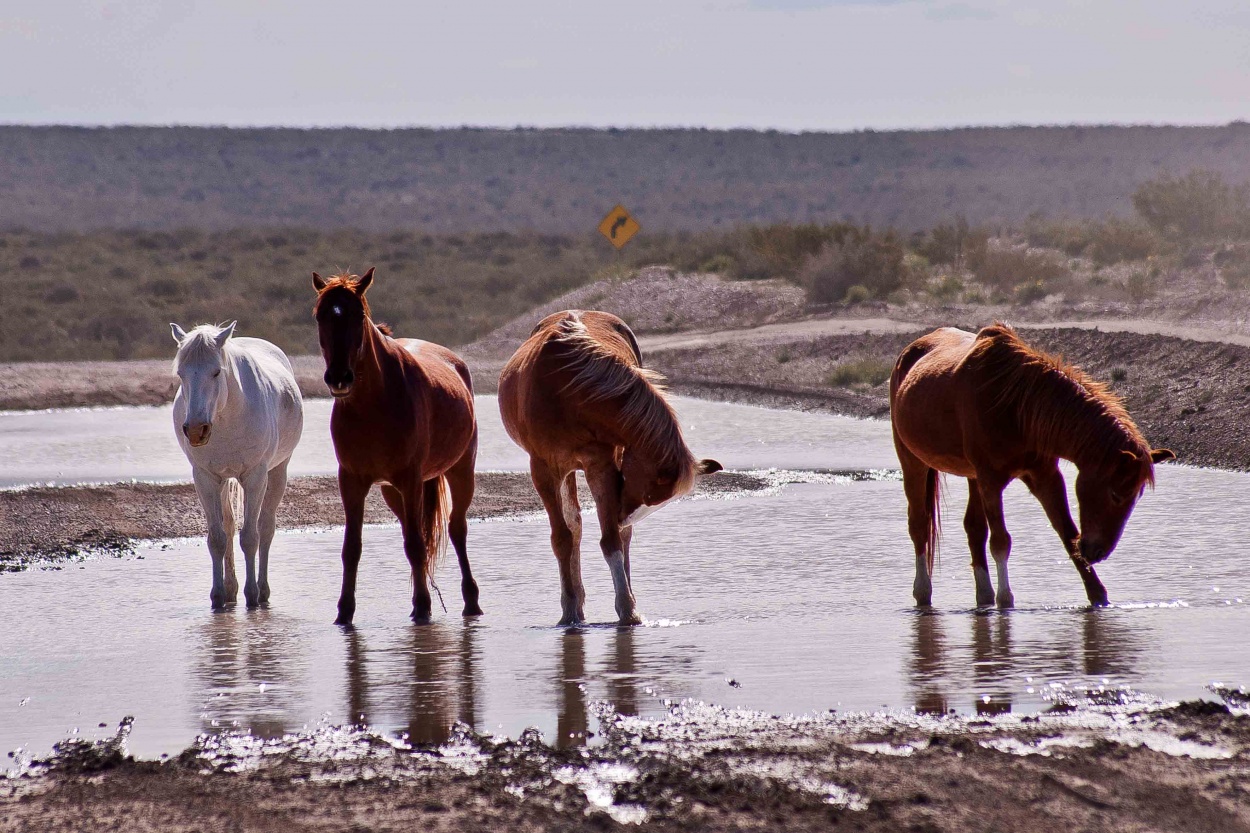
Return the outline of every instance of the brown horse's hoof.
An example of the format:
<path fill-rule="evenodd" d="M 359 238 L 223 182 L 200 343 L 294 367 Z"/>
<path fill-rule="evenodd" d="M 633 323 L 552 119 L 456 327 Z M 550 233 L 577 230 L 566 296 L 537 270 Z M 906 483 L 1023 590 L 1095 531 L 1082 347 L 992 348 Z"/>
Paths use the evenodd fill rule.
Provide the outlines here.
<path fill-rule="evenodd" d="M 620 618 L 618 624 L 624 626 L 636 626 L 644 624 L 643 618 L 639 613 L 635 612 L 631 614 Z"/>
<path fill-rule="evenodd" d="M 478 616 L 485 615 L 478 604 L 474 603 L 474 604 L 465 606 L 462 615 L 467 617 L 472 616 Z"/>

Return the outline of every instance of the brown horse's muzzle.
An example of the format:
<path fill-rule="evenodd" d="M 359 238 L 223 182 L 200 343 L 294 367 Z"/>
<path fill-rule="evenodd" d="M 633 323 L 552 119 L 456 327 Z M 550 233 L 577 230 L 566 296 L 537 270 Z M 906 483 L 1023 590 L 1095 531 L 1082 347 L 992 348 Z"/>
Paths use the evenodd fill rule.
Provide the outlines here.
<path fill-rule="evenodd" d="M 332 396 L 336 398 L 341 398 L 346 396 L 350 393 L 351 387 L 354 381 L 354 374 L 350 369 L 339 371 L 327 369 L 323 378 Z"/>
<path fill-rule="evenodd" d="M 1099 544 L 1095 544 L 1082 539 L 1079 544 L 1079 554 L 1088 567 L 1099 563 L 1107 558 L 1111 552 L 1111 548 Z"/>
<path fill-rule="evenodd" d="M 193 425 L 189 423 L 184 423 L 182 429 L 191 446 L 196 447 L 201 447 L 208 443 L 211 433 L 212 426 L 211 423 L 201 423 Z"/>

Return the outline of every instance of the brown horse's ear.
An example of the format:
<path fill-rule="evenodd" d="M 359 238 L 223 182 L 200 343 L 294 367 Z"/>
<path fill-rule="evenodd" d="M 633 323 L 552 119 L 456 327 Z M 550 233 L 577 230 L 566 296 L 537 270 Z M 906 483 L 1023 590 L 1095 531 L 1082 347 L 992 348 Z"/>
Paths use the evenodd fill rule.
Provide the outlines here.
<path fill-rule="evenodd" d="M 717 461 L 713 459 L 704 459 L 699 461 L 696 467 L 696 474 L 701 476 L 715 473 L 723 470 L 723 466 Z"/>
<path fill-rule="evenodd" d="M 1176 459 L 1176 455 L 1172 450 L 1163 448 L 1164 449 L 1155 449 L 1151 451 L 1151 462 L 1156 464 L 1170 460 Z"/>
<path fill-rule="evenodd" d="M 319 293 L 324 290 L 327 284 L 326 280 L 320 276 L 315 270 L 312 274 L 312 283 L 316 291 Z"/>
<path fill-rule="evenodd" d="M 371 284 L 374 276 L 375 267 L 370 267 L 356 283 L 355 287 L 357 294 L 363 296 Z"/>

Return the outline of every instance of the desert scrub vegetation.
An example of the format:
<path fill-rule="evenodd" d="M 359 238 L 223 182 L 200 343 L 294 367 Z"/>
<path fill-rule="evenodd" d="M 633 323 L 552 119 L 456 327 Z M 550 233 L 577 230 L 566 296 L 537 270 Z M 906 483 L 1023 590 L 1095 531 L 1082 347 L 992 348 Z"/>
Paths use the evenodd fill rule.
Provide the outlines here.
<path fill-rule="evenodd" d="M 680 273 L 710 271 L 732 279 L 782 278 L 804 289 L 809 302 L 819 309 L 858 304 L 1030 304 L 1054 297 L 1143 305 L 1218 293 L 1250 292 L 1250 211 L 1246 189 L 1203 172 L 1145 182 L 1134 196 L 1139 218 L 1071 221 L 1032 217 L 1021 228 L 978 228 L 960 217 L 906 237 L 894 230 L 843 223 L 768 224 L 716 231 L 660 233 L 647 229 L 618 254 L 592 231 L 578 236 L 526 233 L 430 234 L 413 230 L 378 232 L 348 229 L 260 228 L 213 232 L 191 230 L 70 233 L 0 232 L 0 269 L 15 290 L 0 308 L 0 361 L 144 358 L 170 355 L 167 324 L 240 319 L 240 332 L 271 340 L 293 353 L 316 352 L 308 273 L 379 269 L 379 282 L 371 294 L 375 314 L 400 333 L 454 345 L 468 343 L 540 304 L 594 280 L 625 280 L 645 265 L 668 265 Z M 680 329 L 682 317 L 675 313 L 663 320 L 666 329 Z"/>
<path fill-rule="evenodd" d="M 876 358 L 861 358 L 847 361 L 837 365 L 827 377 L 827 384 L 832 387 L 845 387 L 861 385 L 874 387 L 883 383 L 889 379 L 893 369 L 893 362 Z"/>
<path fill-rule="evenodd" d="M 805 224 L 846 220 L 911 231 L 930 228 L 962 211 L 975 227 L 1019 226 L 1032 212 L 1094 218 L 1127 213 L 1126 198 L 1144 177 L 1208 166 L 1232 181 L 1250 176 L 1250 124 L 1209 127 L 1058 127 L 789 134 L 775 131 L 683 129 L 242 129 L 178 127 L 0 127 L 0 228 L 79 232 L 125 227 L 173 231 L 183 226 L 218 231 L 240 228 L 360 228 L 375 232 L 415 227 L 437 235 L 491 230 L 568 234 L 591 231 L 613 204 L 624 203 L 647 232 L 718 229 L 783 222 Z"/>

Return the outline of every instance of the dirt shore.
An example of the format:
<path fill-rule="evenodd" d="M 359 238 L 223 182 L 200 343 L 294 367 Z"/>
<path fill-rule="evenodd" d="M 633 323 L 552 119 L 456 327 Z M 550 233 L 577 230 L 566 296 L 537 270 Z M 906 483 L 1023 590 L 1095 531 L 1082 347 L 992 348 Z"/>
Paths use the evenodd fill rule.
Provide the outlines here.
<path fill-rule="evenodd" d="M 65 743 L 53 758 L 27 767 L 24 775 L 0 781 L 0 831 L 289 831 L 350 830 L 513 831 L 645 829 L 659 831 L 1032 831 L 1048 829 L 1227 833 L 1250 831 L 1250 718 L 1213 703 L 1190 703 L 1170 708 L 1102 706 L 1073 710 L 1065 706 L 1034 717 L 965 718 L 922 715 L 835 715 L 783 718 L 692 704 L 674 705 L 666 718 L 652 722 L 601 710 L 598 746 L 552 749 L 531 733 L 512 741 L 459 730 L 442 745 L 412 749 L 361 728 L 329 729 L 263 742 L 244 736 L 205 736 L 174 760 L 138 763 L 124 754 L 125 726 L 110 743 Z"/>
<path fill-rule="evenodd" d="M 207 529 L 193 485 L 127 483 L 97 486 L 35 488 L 0 491 L 0 572 L 17 571 L 36 565 L 50 566 L 91 553 L 124 553 L 141 540 L 205 535 Z M 279 511 L 278 524 L 283 529 L 339 525 L 344 522 L 336 478 L 328 477 L 292 478 Z M 473 518 L 488 518 L 543 510 L 527 473 L 486 472 L 478 474 L 476 492 L 469 516 Z M 724 472 L 699 484 L 701 493 L 720 493 L 761 489 L 768 485 L 764 480 L 747 474 Z M 366 523 L 388 523 L 396 520 L 374 487 L 366 504 Z"/>

